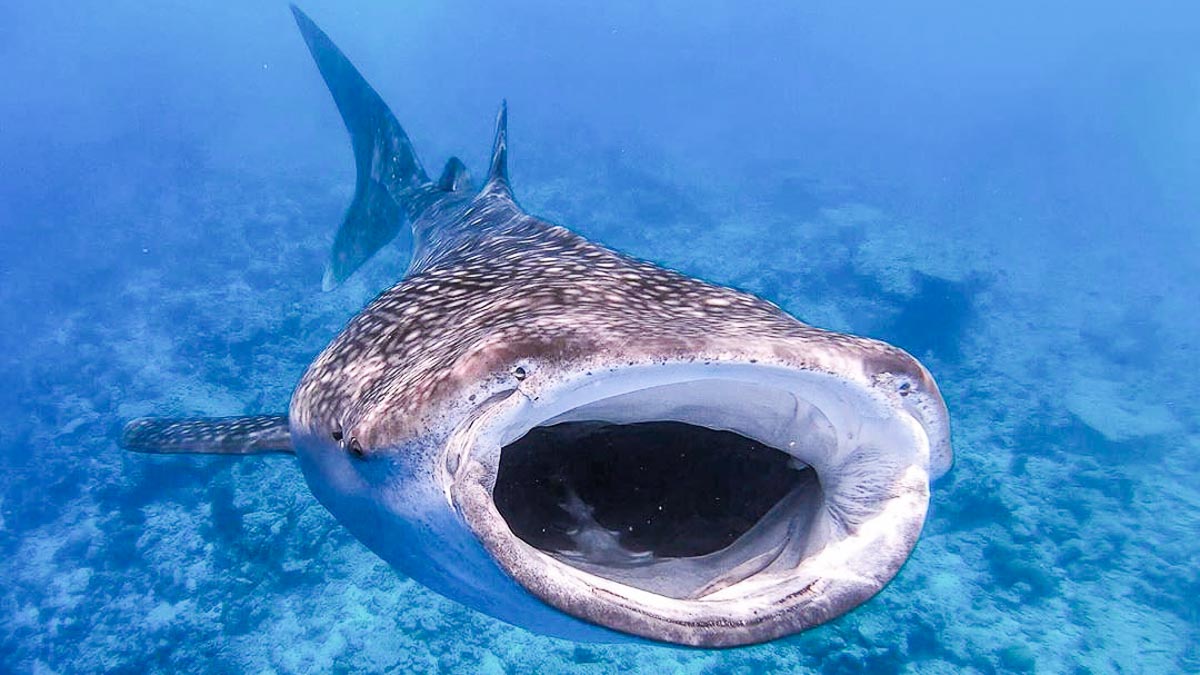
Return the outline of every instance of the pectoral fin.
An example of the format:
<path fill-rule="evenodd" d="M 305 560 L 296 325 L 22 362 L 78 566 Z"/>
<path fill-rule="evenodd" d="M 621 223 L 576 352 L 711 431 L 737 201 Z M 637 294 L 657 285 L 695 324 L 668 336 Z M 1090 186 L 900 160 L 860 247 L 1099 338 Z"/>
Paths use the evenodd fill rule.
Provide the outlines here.
<path fill-rule="evenodd" d="M 130 451 L 159 454 L 164 453 L 229 454 L 293 453 L 287 416 L 257 416 L 206 418 L 142 418 L 129 422 L 122 433 L 121 446 Z"/>

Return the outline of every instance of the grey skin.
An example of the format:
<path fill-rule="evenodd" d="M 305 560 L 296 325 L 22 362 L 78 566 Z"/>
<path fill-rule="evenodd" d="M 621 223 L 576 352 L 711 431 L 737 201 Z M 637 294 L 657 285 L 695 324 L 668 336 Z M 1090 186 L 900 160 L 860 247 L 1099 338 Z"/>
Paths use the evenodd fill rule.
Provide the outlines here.
<path fill-rule="evenodd" d="M 315 496 L 356 536 L 393 566 L 446 597 L 528 630 L 587 642 L 645 638 L 684 645 L 726 647 L 766 641 L 811 628 L 853 609 L 881 590 L 905 562 L 923 526 L 931 480 L 947 472 L 952 460 L 947 409 L 929 372 L 908 353 L 882 342 L 808 327 L 767 301 L 625 256 L 524 212 L 513 198 L 507 174 L 506 110 L 499 111 L 491 167 L 482 189 L 474 190 L 461 162 L 452 158 L 437 181 L 428 178 L 407 136 L 386 105 L 325 34 L 293 6 L 302 35 L 351 133 L 358 172 L 356 192 L 334 243 L 324 285 L 336 285 L 397 234 L 412 238 L 413 256 L 407 275 L 360 312 L 313 362 L 295 389 L 287 415 L 214 419 L 141 419 L 127 425 L 122 445 L 137 452 L 294 453 Z M 662 513 L 669 530 L 693 532 L 681 544 L 616 521 L 635 508 L 681 504 L 687 513 Z M 746 520 L 720 545 L 699 548 L 715 507 Z M 595 440 L 601 437 L 683 450 L 639 456 Z M 632 481 L 652 480 L 664 493 L 612 498 L 608 493 Z M 738 472 L 749 459 L 777 460 L 770 471 Z M 729 443 L 732 437 L 743 455 L 717 448 L 701 462 L 702 445 Z M 773 487 L 780 492 L 753 514 L 750 503 Z M 536 491 L 551 483 L 558 492 L 549 498 Z M 753 489 L 720 502 L 744 483 Z M 581 460 L 594 470 L 571 473 Z M 752 483 L 769 472 L 774 483 Z"/>

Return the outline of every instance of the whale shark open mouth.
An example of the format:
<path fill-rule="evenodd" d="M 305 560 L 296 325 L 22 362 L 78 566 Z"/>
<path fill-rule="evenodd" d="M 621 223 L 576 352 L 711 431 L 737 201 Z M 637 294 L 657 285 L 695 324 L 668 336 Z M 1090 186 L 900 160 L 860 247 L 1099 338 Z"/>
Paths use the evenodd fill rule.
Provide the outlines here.
<path fill-rule="evenodd" d="M 627 368 L 577 379 L 529 397 L 517 391 L 492 403 L 455 433 L 448 450 L 456 455 L 450 492 L 462 516 L 502 569 L 533 594 L 561 610 L 600 625 L 649 638 L 699 646 L 727 646 L 765 641 L 818 624 L 852 609 L 878 591 L 897 573 L 919 535 L 928 503 L 929 438 L 917 418 L 882 401 L 871 389 L 828 374 L 767 366 L 670 364 Z"/>
<path fill-rule="evenodd" d="M 622 424 L 588 421 L 537 427 L 503 449 L 493 498 L 500 513 L 518 538 L 565 563 L 609 579 L 674 598 L 696 598 L 750 574 L 750 570 L 731 563 L 729 557 L 746 551 L 778 556 L 788 544 L 802 544 L 820 488 L 813 470 L 787 455 L 736 433 L 671 421 Z"/>

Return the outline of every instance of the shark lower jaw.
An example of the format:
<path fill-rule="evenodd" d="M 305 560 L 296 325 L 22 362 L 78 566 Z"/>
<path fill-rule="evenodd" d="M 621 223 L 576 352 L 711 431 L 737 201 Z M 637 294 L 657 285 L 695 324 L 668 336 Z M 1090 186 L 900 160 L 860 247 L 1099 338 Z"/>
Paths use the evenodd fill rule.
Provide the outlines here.
<path fill-rule="evenodd" d="M 898 572 L 920 534 L 929 498 L 930 437 L 916 416 L 863 383 L 818 372 L 744 363 L 639 366 L 561 378 L 558 386 L 541 387 L 535 398 L 518 391 L 491 403 L 456 430 L 447 446 L 446 491 L 468 526 L 502 570 L 532 594 L 565 613 L 614 630 L 664 642 L 701 647 L 729 647 L 766 641 L 811 628 L 846 613 L 875 594 Z"/>

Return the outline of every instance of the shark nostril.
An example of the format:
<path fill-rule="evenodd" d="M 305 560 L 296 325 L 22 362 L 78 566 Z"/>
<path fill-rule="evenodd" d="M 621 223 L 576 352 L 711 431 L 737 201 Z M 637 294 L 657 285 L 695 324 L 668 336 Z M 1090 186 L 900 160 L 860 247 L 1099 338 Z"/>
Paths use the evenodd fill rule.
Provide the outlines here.
<path fill-rule="evenodd" d="M 361 458 L 365 457 L 365 453 L 361 443 L 356 437 L 351 437 L 349 444 L 349 449 L 356 457 Z"/>

